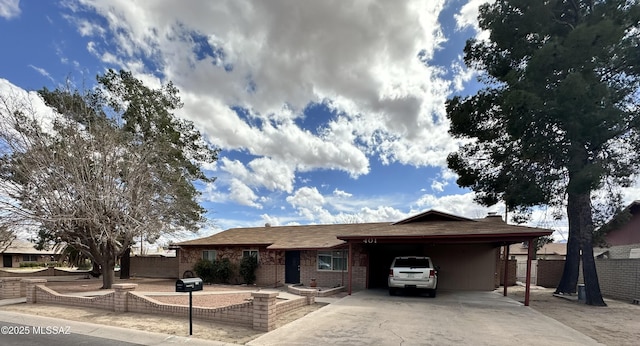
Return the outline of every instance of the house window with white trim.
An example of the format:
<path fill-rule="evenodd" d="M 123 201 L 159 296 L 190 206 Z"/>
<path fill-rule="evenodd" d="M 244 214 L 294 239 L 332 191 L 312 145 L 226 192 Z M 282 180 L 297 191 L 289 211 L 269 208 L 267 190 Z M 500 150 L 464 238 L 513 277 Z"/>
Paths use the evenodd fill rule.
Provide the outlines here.
<path fill-rule="evenodd" d="M 216 250 L 204 250 L 202 254 L 202 258 L 209 261 L 213 262 L 217 260 L 217 254 Z"/>
<path fill-rule="evenodd" d="M 259 252 L 258 250 L 254 249 L 249 249 L 247 250 L 243 250 L 242 255 L 243 258 L 247 257 L 251 257 L 252 256 L 258 258 Z"/>
<path fill-rule="evenodd" d="M 333 250 L 331 251 L 318 251 L 317 260 L 317 271 L 342 271 L 347 270 L 348 250 Z"/>

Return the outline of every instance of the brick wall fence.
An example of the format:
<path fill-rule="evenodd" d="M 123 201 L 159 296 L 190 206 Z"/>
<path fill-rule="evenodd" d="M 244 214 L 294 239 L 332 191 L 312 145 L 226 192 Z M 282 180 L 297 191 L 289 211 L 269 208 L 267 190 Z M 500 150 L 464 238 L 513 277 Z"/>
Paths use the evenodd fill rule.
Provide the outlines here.
<path fill-rule="evenodd" d="M 512 286 L 516 284 L 517 276 L 517 260 L 508 260 L 508 279 L 507 277 L 508 286 Z M 499 260 L 497 263 L 497 268 L 496 272 L 497 276 L 495 279 L 496 287 L 501 286 L 499 285 L 504 285 L 504 260 Z"/>
<path fill-rule="evenodd" d="M 178 263 L 178 257 L 144 256 L 135 256 L 130 258 L 130 275 L 135 277 L 158 278 L 179 278 Z"/>
<path fill-rule="evenodd" d="M 161 303 L 135 292 L 136 284 L 116 284 L 112 286 L 114 292 L 96 297 L 84 297 L 59 294 L 45 286 L 46 279 L 22 279 L 26 286 L 26 299 L 28 304 L 41 303 L 97 308 L 118 312 L 132 312 L 145 313 L 157 315 L 162 314 L 178 316 L 188 316 L 188 306 Z M 279 314 L 285 313 L 315 302 L 316 290 L 309 290 L 299 298 L 281 302 L 277 301 L 278 292 L 263 291 L 251 293 L 253 299 L 249 302 L 218 308 L 193 307 L 193 316 L 196 318 L 249 327 L 261 331 L 269 331 L 275 329 L 275 322 Z M 1 281 L 4 289 L 5 281 Z M 16 280 L 9 280 L 11 284 Z"/>
<path fill-rule="evenodd" d="M 601 291 L 603 296 L 630 302 L 636 299 L 640 299 L 640 259 L 596 259 L 595 262 Z M 579 283 L 583 283 L 582 269 L 580 271 Z"/>
<path fill-rule="evenodd" d="M 541 260 L 541 259 L 537 261 L 537 285 L 549 288 L 555 288 L 559 284 L 562 274 L 564 267 L 565 260 Z"/>
<path fill-rule="evenodd" d="M 635 299 L 640 299 L 640 259 L 596 259 L 595 262 L 601 291 L 603 296 L 624 301 L 632 301 Z M 556 287 L 561 277 L 564 266 L 564 260 L 538 260 L 538 285 L 546 287 Z M 584 283 L 582 272 L 582 266 L 580 266 L 578 283 Z"/>

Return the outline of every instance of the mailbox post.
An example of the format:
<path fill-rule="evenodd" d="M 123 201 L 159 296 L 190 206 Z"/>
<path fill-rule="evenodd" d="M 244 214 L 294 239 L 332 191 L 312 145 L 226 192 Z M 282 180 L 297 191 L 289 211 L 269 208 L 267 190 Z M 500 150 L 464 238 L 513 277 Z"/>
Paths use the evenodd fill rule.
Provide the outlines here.
<path fill-rule="evenodd" d="M 203 288 L 203 282 L 201 278 L 185 278 L 176 280 L 176 292 L 189 292 L 189 335 L 192 336 L 192 291 L 201 291 Z"/>

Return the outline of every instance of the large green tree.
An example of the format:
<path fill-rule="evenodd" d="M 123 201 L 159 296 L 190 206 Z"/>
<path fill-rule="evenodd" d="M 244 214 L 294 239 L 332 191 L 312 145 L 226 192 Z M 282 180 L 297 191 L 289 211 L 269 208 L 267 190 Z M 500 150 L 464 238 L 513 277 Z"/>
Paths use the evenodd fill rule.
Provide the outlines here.
<path fill-rule="evenodd" d="M 198 203 L 199 192 L 193 185 L 199 181 L 212 181 L 200 167 L 200 163 L 216 161 L 218 151 L 210 146 L 191 123 L 176 117 L 172 112 L 181 106 L 177 89 L 170 83 L 157 90 L 149 88 L 126 71 L 109 71 L 98 78 L 98 87 L 86 93 L 66 90 L 40 90 L 39 95 L 55 113 L 50 118 L 25 104 L 4 102 L 3 127 L 0 131 L 0 187 L 5 198 L 0 199 L 0 209 L 13 224 L 6 226 L 27 225 L 39 228 L 40 243 L 66 243 L 101 266 L 103 277 L 103 288 L 110 288 L 114 280 L 114 268 L 117 258 L 127 251 L 137 235 L 151 237 L 183 230 L 196 231 L 205 220 L 204 210 Z"/>
<path fill-rule="evenodd" d="M 527 0 L 500 0 L 480 7 L 479 26 L 491 34 L 488 40 L 471 39 L 466 43 L 464 60 L 468 66 L 481 71 L 480 79 L 487 86 L 472 96 L 451 98 L 447 103 L 447 115 L 451 122 L 450 134 L 468 140 L 459 150 L 448 157 L 448 166 L 459 175 L 458 185 L 474 189 L 479 202 L 489 206 L 503 200 L 509 210 L 526 211 L 535 206 L 548 205 L 566 208 L 569 225 L 567 260 L 557 293 L 575 293 L 581 258 L 586 289 L 586 304 L 605 305 L 599 287 L 592 247 L 593 220 L 592 201 L 595 192 L 617 186 L 629 186 L 638 172 L 640 157 L 640 48 L 640 7 L 637 0 L 584 1 L 574 0 L 531 1 Z"/>

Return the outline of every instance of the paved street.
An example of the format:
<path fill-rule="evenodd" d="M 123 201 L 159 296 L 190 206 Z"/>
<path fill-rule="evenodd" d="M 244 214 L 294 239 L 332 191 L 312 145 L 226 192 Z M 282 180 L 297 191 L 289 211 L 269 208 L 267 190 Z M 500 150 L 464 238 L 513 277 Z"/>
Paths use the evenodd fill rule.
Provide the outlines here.
<path fill-rule="evenodd" d="M 59 325 L 51 326 L 34 326 L 17 324 L 5 322 L 0 322 L 2 345 L 7 346 L 54 345 L 80 345 L 103 346 L 131 346 L 139 344 L 105 338 L 94 337 L 70 332 L 71 326 L 65 325 L 65 321 L 60 321 Z"/>

